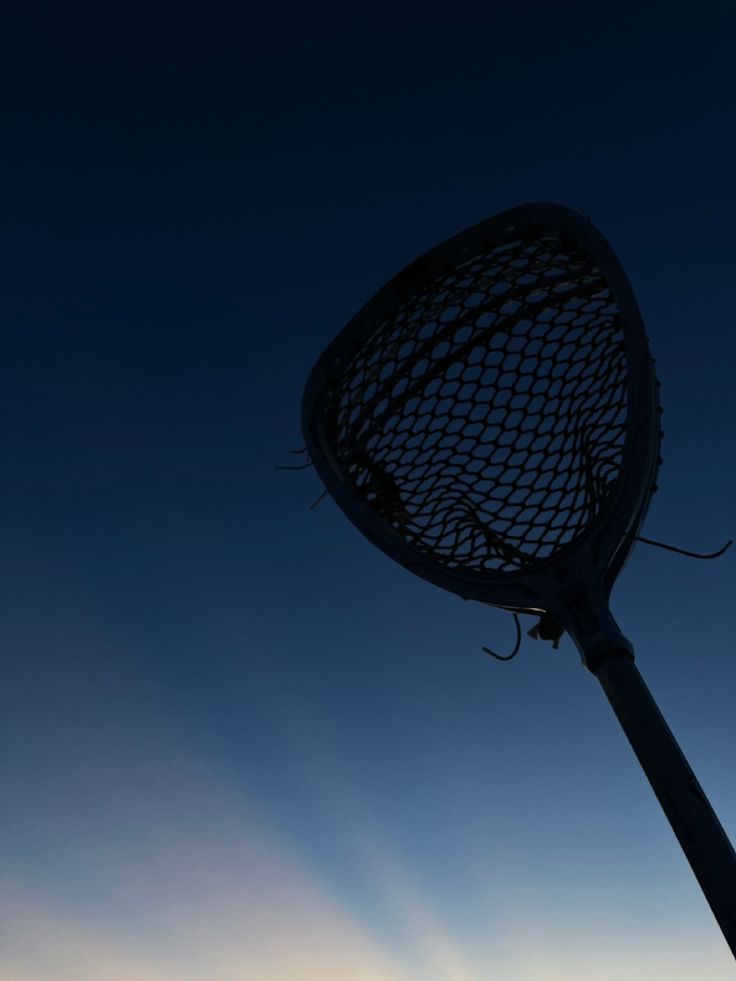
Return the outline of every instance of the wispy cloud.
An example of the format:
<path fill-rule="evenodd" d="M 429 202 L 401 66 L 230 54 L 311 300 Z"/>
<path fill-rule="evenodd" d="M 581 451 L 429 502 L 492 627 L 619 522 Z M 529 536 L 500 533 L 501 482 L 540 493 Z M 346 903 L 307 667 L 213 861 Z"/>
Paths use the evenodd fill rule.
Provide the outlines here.
<path fill-rule="evenodd" d="M 625 946 L 616 940 L 627 933 L 591 910 L 571 931 L 539 897 L 517 893 L 502 909 L 488 912 L 488 929 L 458 922 L 417 875 L 330 739 L 304 716 L 298 728 L 301 751 L 311 770 L 307 775 L 327 812 L 339 815 L 340 852 L 349 855 L 381 915 L 370 915 L 357 896 L 335 889 L 329 870 L 311 861 L 301 842 L 278 832 L 243 794 L 240 781 L 230 782 L 167 725 L 138 731 L 137 741 L 94 747 L 75 775 L 71 763 L 64 772 L 68 795 L 46 809 L 57 870 L 55 882 L 50 880 L 42 860 L 0 883 L 0 981 L 426 981 L 677 981 L 691 981 L 695 977 L 726 981 L 733 971 L 727 949 L 715 954 L 711 936 L 674 934 L 652 910 L 652 931 L 638 930 Z"/>
<path fill-rule="evenodd" d="M 66 813 L 64 835 L 59 837 L 59 860 L 69 871 L 68 896 L 57 887 L 50 891 L 37 873 L 32 881 L 4 880 L 0 902 L 0 981 L 244 981 L 328 981 L 349 978 L 359 981 L 413 981 L 414 976 L 354 914 L 336 901 L 313 871 L 309 870 L 291 848 L 263 825 L 238 798 L 221 790 L 205 773 L 183 772 L 180 758 L 175 766 L 161 766 L 169 780 L 152 786 L 150 760 L 142 787 L 141 775 L 117 770 L 116 779 L 127 792 L 112 796 L 103 781 L 95 790 L 107 798 L 101 828 L 81 822 L 82 834 L 74 831 L 73 810 Z M 116 809 L 114 826 L 110 824 L 109 811 Z"/>

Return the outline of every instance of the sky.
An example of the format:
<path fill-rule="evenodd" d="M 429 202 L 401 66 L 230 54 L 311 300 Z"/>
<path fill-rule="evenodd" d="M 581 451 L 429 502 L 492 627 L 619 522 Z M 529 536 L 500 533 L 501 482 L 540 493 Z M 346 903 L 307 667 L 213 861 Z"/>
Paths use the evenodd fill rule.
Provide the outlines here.
<path fill-rule="evenodd" d="M 408 574 L 371 546 L 329 501 L 308 510 L 322 489 L 314 473 L 275 472 L 300 443 L 299 410 L 303 382 L 320 351 L 373 292 L 417 254 L 481 219 L 528 200 L 581 207 L 610 240 L 634 285 L 657 361 L 664 408 L 664 467 L 643 533 L 688 548 L 714 550 L 735 533 L 733 289 L 736 138 L 732 4 L 452 4 L 50 4 L 10 3 L 2 30 L 2 293 L 0 544 L 0 796 L 0 981 L 684 981 L 733 978 L 733 958 L 599 686 L 566 639 L 557 650 L 529 639 L 512 663 L 492 662 L 480 647 L 511 648 L 515 634 L 509 614 L 464 602 Z M 734 555 L 702 564 L 639 545 L 613 592 L 614 615 L 637 650 L 637 663 L 732 840 L 736 840 L 736 672 L 733 635 Z"/>

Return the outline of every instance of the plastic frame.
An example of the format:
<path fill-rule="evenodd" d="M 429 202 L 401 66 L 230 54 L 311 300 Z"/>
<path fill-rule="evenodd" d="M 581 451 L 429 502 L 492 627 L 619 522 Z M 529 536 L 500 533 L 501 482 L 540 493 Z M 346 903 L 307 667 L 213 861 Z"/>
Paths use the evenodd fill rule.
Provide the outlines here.
<path fill-rule="evenodd" d="M 633 653 L 608 611 L 608 599 L 614 582 L 628 556 L 647 511 L 655 483 L 659 457 L 660 415 L 657 383 L 644 326 L 632 288 L 610 245 L 585 215 L 556 204 L 526 204 L 476 224 L 425 253 L 392 278 L 345 326 L 317 361 L 307 381 L 302 404 L 302 428 L 308 452 L 326 488 L 352 523 L 377 547 L 414 574 L 465 598 L 521 612 L 549 612 L 573 638 L 586 665 L 593 670 L 612 649 Z M 622 469 L 604 508 L 582 535 L 529 570 L 497 573 L 453 570 L 442 566 L 405 540 L 351 488 L 331 450 L 327 433 L 327 397 L 332 381 L 386 319 L 422 287 L 476 253 L 518 240 L 525 236 L 554 237 L 589 255 L 602 273 L 618 305 L 627 365 L 627 419 Z"/>

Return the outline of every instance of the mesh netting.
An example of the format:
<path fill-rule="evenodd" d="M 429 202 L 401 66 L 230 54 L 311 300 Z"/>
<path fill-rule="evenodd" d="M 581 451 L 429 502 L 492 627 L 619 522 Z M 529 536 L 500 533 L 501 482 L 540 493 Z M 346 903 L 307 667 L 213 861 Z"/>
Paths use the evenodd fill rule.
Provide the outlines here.
<path fill-rule="evenodd" d="M 328 438 L 345 480 L 404 538 L 446 567 L 498 572 L 519 570 L 551 556 L 577 538 L 598 514 L 621 469 L 626 421 L 626 363 L 618 307 L 600 271 L 587 256 L 551 237 L 530 241 L 522 240 L 479 253 L 419 290 L 374 332 L 331 385 Z"/>

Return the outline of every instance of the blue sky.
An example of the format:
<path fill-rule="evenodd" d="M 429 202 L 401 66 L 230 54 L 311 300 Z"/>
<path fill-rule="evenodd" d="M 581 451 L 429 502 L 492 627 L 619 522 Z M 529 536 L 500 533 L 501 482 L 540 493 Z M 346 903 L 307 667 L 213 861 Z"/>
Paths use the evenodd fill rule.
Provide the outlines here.
<path fill-rule="evenodd" d="M 558 650 L 530 641 L 510 665 L 485 659 L 479 647 L 512 645 L 509 615 L 463 602 L 412 577 L 372 548 L 329 502 L 307 510 L 321 488 L 313 475 L 274 472 L 298 441 L 300 392 L 312 363 L 338 329 L 386 279 L 418 253 L 473 222 L 524 201 L 547 200 L 584 208 L 617 250 L 637 293 L 663 384 L 665 462 L 645 533 L 685 547 L 712 549 L 734 534 L 733 235 L 735 152 L 733 14 L 729 4 L 620 6 L 610 17 L 588 5 L 443 8 L 220 4 L 214 6 L 16 5 L 4 31 L 2 453 L 0 644 L 3 657 L 0 980 L 5 981 L 327 981 L 620 980 L 731 978 L 733 960 L 603 694 L 567 641 Z M 613 593 L 614 613 L 637 649 L 639 666 L 732 839 L 736 838 L 733 605 L 734 558 L 701 564 L 638 547 Z"/>

